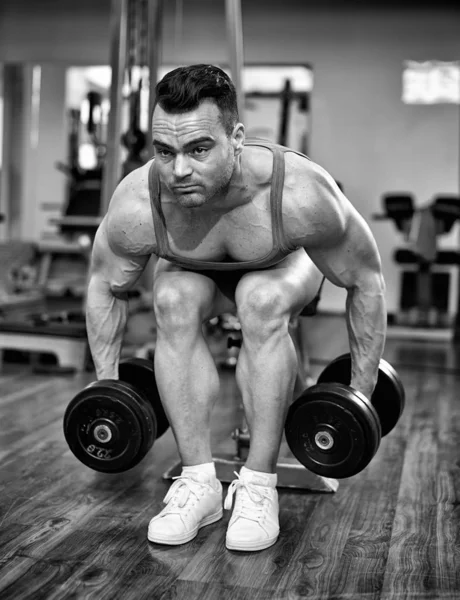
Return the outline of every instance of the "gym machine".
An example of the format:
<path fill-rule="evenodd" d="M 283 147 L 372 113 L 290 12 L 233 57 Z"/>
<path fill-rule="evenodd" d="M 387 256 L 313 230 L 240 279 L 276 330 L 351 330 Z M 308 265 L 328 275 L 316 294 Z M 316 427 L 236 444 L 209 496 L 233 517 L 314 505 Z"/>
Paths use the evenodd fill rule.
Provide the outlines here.
<path fill-rule="evenodd" d="M 24 247 L 28 245 L 22 243 L 11 242 L 7 245 L 9 250 L 16 248 L 16 255 L 6 261 L 11 277 L 15 282 L 15 288 L 20 292 L 2 300 L 0 323 L 0 357 L 7 350 L 19 351 L 29 353 L 34 370 L 68 374 L 84 368 L 87 356 L 87 347 L 86 332 L 83 319 L 78 311 L 60 309 L 55 313 L 49 311 L 50 294 L 54 296 L 53 302 L 68 304 L 81 303 L 81 299 L 75 296 L 72 279 L 56 278 L 52 286 L 49 277 L 52 259 L 55 252 L 61 252 L 62 248 L 41 247 L 35 244 L 29 244 L 33 252 L 27 260 L 20 261 L 20 253 L 17 246 Z M 85 250 L 76 243 L 67 245 L 65 250 L 66 256 L 80 257 L 84 255 Z M 57 365 L 48 361 L 43 362 L 42 357 L 47 354 L 54 355 L 57 359 Z M 84 257 L 82 270 L 86 272 L 86 264 L 88 259 Z M 84 293 L 83 286 L 80 292 Z"/>
<path fill-rule="evenodd" d="M 415 208 L 413 195 L 406 193 L 385 194 L 382 198 L 383 213 L 372 216 L 376 220 L 392 220 L 396 228 L 403 236 L 406 245 L 396 249 L 394 253 L 394 262 L 402 267 L 401 288 L 399 307 L 399 313 L 396 318 L 396 324 L 425 329 L 442 328 L 449 326 L 447 315 L 448 309 L 449 269 L 459 266 L 460 254 L 455 250 L 447 250 L 437 249 L 438 238 L 451 232 L 454 225 L 460 218 L 460 197 L 449 195 L 437 195 L 429 205 L 419 208 Z"/>
<path fill-rule="evenodd" d="M 56 167 L 68 177 L 68 201 L 62 217 L 51 220 L 59 229 L 63 243 L 39 243 L 40 259 L 36 285 L 42 292 L 39 297 L 46 302 L 37 304 L 18 316 L 10 310 L 6 318 L 0 319 L 0 355 L 3 348 L 30 352 L 35 371 L 68 374 L 85 369 L 90 361 L 84 316 L 87 275 L 93 239 L 115 189 L 122 176 L 145 159 L 141 156 L 150 134 L 142 132 L 139 125 L 140 89 L 142 82 L 133 78 L 133 71 L 149 69 L 150 101 L 152 107 L 159 57 L 159 21 L 162 5 L 160 1 L 134 0 L 112 0 L 112 38 L 111 55 L 112 75 L 110 116 L 106 143 L 93 117 L 93 110 L 101 104 L 100 93 L 88 92 L 89 115 L 86 134 L 95 148 L 99 163 L 92 169 L 83 169 L 78 166 L 78 153 L 80 114 L 70 114 L 70 123 L 68 164 L 57 163 Z M 50 279 L 54 263 L 68 256 L 70 262 L 78 255 L 84 262 L 84 273 L 80 287 L 76 295 L 65 268 L 61 268 L 58 278 Z M 128 130 L 121 134 L 122 90 L 126 74 L 131 85 L 129 98 L 130 114 Z M 46 306 L 59 304 L 57 297 L 69 298 L 69 294 L 78 297 L 78 308 L 53 310 Z M 40 362 L 42 354 L 55 354 L 58 365 Z M 121 143 L 128 149 L 128 159 L 121 165 Z M 47 302 L 47 296 L 55 298 L 53 302 Z"/>
<path fill-rule="evenodd" d="M 84 302 L 92 241 L 100 221 L 99 213 L 102 170 L 100 166 L 89 171 L 78 167 L 78 137 L 75 124 L 80 117 L 70 113 L 69 153 L 69 165 L 59 163 L 55 166 L 68 177 L 67 201 L 63 216 L 51 222 L 59 227 L 60 239 L 55 241 L 41 242 L 35 245 L 35 259 L 28 269 L 36 269 L 33 286 L 41 295 L 43 302 L 21 315 L 9 315 L 0 322 L 0 344 L 2 349 L 25 351 L 31 355 L 31 362 L 35 372 L 63 374 L 71 374 L 86 367 L 89 358 L 84 313 Z M 45 354 L 54 355 L 57 360 L 56 364 L 44 359 Z M 23 272 L 27 265 L 21 267 Z"/>

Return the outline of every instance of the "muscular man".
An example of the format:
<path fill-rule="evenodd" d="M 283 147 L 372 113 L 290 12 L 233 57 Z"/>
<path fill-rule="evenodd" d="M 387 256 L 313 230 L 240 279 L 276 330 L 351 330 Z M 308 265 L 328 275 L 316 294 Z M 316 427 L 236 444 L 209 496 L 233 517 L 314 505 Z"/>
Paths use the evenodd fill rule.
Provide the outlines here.
<path fill-rule="evenodd" d="M 222 487 L 216 476 L 210 446 L 210 413 L 219 392 L 219 375 L 203 334 L 203 322 L 217 315 L 236 309 L 244 338 L 235 374 L 243 400 L 251 438 L 248 460 L 229 489 L 224 508 L 233 509 L 226 536 L 226 546 L 234 550 L 261 550 L 275 543 L 279 534 L 276 464 L 287 408 L 292 399 L 298 365 L 294 345 L 288 330 L 289 323 L 314 299 L 324 277 L 347 290 L 346 315 L 352 364 L 352 386 L 369 397 L 374 389 L 385 337 L 386 319 L 383 282 L 379 254 L 367 224 L 341 192 L 330 175 L 302 154 L 270 143 L 245 141 L 244 125 L 238 121 L 235 88 L 223 70 L 211 65 L 195 65 L 170 71 L 158 84 L 152 125 L 155 159 L 126 177 L 115 191 L 108 212 L 96 234 L 87 302 L 88 335 L 98 378 L 118 378 L 118 363 L 127 314 L 127 292 L 139 277 L 152 253 L 159 257 L 154 274 L 154 306 L 158 330 L 154 364 L 159 392 L 174 434 L 183 466 L 182 474 L 172 485 L 164 500 L 166 507 L 149 523 L 148 540 L 173 546 L 193 539 L 201 527 L 222 518 Z"/>

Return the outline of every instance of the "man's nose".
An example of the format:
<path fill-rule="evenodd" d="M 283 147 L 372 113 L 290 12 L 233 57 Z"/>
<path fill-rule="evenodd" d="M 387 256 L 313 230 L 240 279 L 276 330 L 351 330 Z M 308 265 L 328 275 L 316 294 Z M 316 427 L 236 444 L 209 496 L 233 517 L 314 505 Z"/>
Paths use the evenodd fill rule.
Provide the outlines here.
<path fill-rule="evenodd" d="M 174 174 L 177 179 L 182 179 L 188 176 L 192 173 L 192 170 L 190 162 L 187 156 L 183 154 L 177 154 L 175 158 L 174 165 Z"/>

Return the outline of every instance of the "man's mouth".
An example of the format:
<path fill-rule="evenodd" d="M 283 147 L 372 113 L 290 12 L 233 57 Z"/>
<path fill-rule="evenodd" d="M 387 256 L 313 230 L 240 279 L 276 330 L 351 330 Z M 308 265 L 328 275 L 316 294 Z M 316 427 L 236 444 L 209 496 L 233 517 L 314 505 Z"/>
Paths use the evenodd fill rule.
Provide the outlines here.
<path fill-rule="evenodd" d="M 173 188 L 175 192 L 185 193 L 189 193 L 194 191 L 199 187 L 195 185 L 190 185 L 192 186 L 176 186 Z"/>

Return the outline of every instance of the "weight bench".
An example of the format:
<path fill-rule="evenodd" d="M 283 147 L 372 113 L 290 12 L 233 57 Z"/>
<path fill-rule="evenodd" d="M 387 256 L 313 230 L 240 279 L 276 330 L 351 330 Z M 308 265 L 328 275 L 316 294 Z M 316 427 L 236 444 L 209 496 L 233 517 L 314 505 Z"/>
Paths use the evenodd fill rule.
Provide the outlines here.
<path fill-rule="evenodd" d="M 86 365 L 88 349 L 87 345 L 86 328 L 73 324 L 48 324 L 40 326 L 27 321 L 15 322 L 0 322 L 0 361 L 1 359 L 2 351 L 8 349 L 26 351 L 34 353 L 49 353 L 56 356 L 59 366 L 55 372 L 63 372 L 83 371 Z"/>

